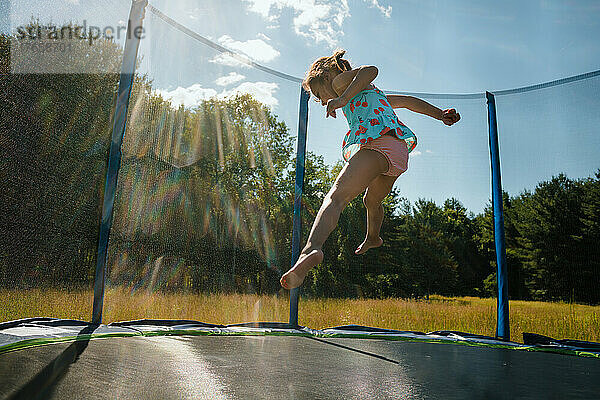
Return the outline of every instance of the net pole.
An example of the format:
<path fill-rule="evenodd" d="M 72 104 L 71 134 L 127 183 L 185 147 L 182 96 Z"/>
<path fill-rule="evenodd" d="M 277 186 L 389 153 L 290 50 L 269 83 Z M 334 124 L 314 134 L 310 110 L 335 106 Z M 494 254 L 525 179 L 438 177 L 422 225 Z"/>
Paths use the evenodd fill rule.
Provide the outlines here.
<path fill-rule="evenodd" d="M 494 232 L 496 256 L 497 268 L 497 284 L 498 288 L 497 307 L 497 326 L 496 337 L 505 340 L 510 340 L 509 317 L 508 290 L 508 286 L 504 224 L 502 191 L 497 126 L 495 98 L 491 92 L 486 92 L 488 111 L 489 138 L 492 180 L 492 201 L 494 220 Z"/>
<path fill-rule="evenodd" d="M 113 127 L 103 201 L 103 207 L 98 244 L 97 263 L 95 276 L 92 324 L 100 324 L 102 320 L 103 304 L 106 274 L 106 260 L 109 237 L 112 221 L 118 174 L 121 157 L 121 147 L 126 126 L 128 108 L 135 71 L 139 45 L 143 32 L 142 27 L 148 0 L 133 0 L 128 21 L 127 35 L 125 44 L 117 98 L 113 120 Z"/>
<path fill-rule="evenodd" d="M 299 119 L 296 160 L 295 192 L 294 201 L 293 226 L 292 237 L 292 256 L 291 265 L 293 266 L 298 259 L 300 254 L 301 228 L 301 204 L 304 182 L 305 162 L 306 144 L 308 117 L 308 102 L 311 94 L 301 87 L 299 114 Z M 299 293 L 300 287 L 290 290 L 290 307 L 289 324 L 293 326 L 298 326 L 298 311 Z"/>

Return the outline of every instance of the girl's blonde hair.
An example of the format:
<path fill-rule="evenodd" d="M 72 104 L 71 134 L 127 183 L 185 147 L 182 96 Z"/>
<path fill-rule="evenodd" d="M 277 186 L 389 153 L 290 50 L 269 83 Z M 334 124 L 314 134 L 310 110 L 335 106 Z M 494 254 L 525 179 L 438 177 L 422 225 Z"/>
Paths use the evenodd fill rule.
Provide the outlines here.
<path fill-rule="evenodd" d="M 312 93 L 311 86 L 316 83 L 324 83 L 326 79 L 329 79 L 331 72 L 340 73 L 345 71 L 349 71 L 352 69 L 348 60 L 342 58 L 346 51 L 341 49 L 335 51 L 333 55 L 328 57 L 322 57 L 318 59 L 312 64 L 307 73 L 305 78 L 302 83 L 302 87 L 306 90 Z"/>

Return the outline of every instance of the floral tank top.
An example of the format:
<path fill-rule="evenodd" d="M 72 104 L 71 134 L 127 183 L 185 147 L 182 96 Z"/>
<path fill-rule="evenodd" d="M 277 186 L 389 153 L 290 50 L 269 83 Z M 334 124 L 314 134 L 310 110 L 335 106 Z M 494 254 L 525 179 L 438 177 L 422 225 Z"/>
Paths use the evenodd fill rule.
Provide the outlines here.
<path fill-rule="evenodd" d="M 417 144 L 417 139 L 414 133 L 398 119 L 393 109 L 389 104 L 387 98 L 383 92 L 374 86 L 373 89 L 367 89 L 360 92 L 341 109 L 348 122 L 349 130 L 345 136 L 342 147 L 342 154 L 345 161 L 348 161 L 360 149 L 360 145 L 368 143 L 377 138 L 391 131 L 399 138 L 405 140 L 409 152 L 413 150 Z"/>

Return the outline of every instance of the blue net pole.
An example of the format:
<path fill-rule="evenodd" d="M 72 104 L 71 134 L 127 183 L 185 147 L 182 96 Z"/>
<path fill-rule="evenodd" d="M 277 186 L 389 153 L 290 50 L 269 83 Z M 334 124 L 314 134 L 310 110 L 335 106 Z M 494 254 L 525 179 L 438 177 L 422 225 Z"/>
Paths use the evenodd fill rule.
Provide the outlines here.
<path fill-rule="evenodd" d="M 129 17 L 129 22 L 124 50 L 123 59 L 114 118 L 112 135 L 103 202 L 103 207 L 98 246 L 97 264 L 95 278 L 92 324 L 101 324 L 102 317 L 106 272 L 106 260 L 108 243 L 112 220 L 118 173 L 121 159 L 121 147 L 126 126 L 128 106 L 135 72 L 139 45 L 142 34 L 142 26 L 148 0 L 133 0 Z"/>
<path fill-rule="evenodd" d="M 298 260 L 300 252 L 301 230 L 301 202 L 303 190 L 305 166 L 306 138 L 307 134 L 308 112 L 308 102 L 311 95 L 302 87 L 300 98 L 299 121 L 296 161 L 295 193 L 294 200 L 293 228 L 292 237 L 292 266 Z M 298 326 L 298 312 L 299 288 L 293 288 L 290 293 L 290 311 L 289 324 L 293 326 Z"/>
<path fill-rule="evenodd" d="M 494 229 L 497 269 L 498 299 L 497 300 L 497 327 L 496 336 L 504 340 L 510 340 L 509 317 L 508 292 L 508 284 L 506 260 L 506 253 L 503 208 L 499 150 L 496 115 L 495 98 L 492 93 L 486 92 L 488 108 L 489 140 L 491 161 L 492 179 L 492 202 L 494 218 Z"/>

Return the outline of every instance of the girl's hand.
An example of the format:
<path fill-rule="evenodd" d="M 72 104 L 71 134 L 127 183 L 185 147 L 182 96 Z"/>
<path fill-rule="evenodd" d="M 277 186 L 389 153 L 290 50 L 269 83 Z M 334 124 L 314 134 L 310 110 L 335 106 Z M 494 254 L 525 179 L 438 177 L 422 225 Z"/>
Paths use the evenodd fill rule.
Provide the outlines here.
<path fill-rule="evenodd" d="M 326 117 L 331 116 L 336 119 L 336 114 L 335 110 L 344 106 L 347 104 L 342 98 L 338 97 L 328 100 L 327 105 Z"/>
<path fill-rule="evenodd" d="M 455 111 L 457 110 L 453 109 L 447 109 L 442 111 L 442 122 L 447 125 L 450 126 L 459 121 L 460 119 L 460 114 Z"/>

